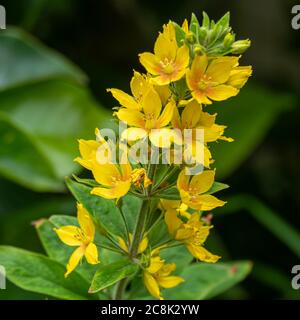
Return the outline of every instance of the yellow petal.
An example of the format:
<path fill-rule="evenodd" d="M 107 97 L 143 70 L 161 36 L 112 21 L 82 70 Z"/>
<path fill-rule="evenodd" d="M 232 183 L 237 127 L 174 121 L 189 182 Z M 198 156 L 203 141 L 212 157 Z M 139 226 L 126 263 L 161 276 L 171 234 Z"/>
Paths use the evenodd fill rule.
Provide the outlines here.
<path fill-rule="evenodd" d="M 160 33 L 155 43 L 154 48 L 154 54 L 161 60 L 167 59 L 173 61 L 174 61 L 176 56 L 177 46 L 176 42 L 169 39 L 168 38 L 164 33 Z"/>
<path fill-rule="evenodd" d="M 187 241 L 194 235 L 194 231 L 192 229 L 188 228 L 182 228 L 178 230 L 176 234 L 176 240 L 181 241 Z"/>
<path fill-rule="evenodd" d="M 161 101 L 163 105 L 167 105 L 166 104 L 171 95 L 171 92 L 168 85 L 164 85 L 162 86 L 154 86 L 155 91 L 159 94 Z"/>
<path fill-rule="evenodd" d="M 129 163 L 120 164 L 120 169 L 122 174 L 123 180 L 129 180 L 131 176 L 132 169 L 130 163 L 128 162 Z"/>
<path fill-rule="evenodd" d="M 207 211 L 212 210 L 217 207 L 221 207 L 227 202 L 222 201 L 211 195 L 200 195 L 197 200 L 198 200 L 198 204 L 195 204 L 189 206 L 197 210 Z"/>
<path fill-rule="evenodd" d="M 180 114 L 179 113 L 178 108 L 174 108 L 173 115 L 171 122 L 171 123 L 173 127 L 174 128 L 183 129 L 182 127 Z"/>
<path fill-rule="evenodd" d="M 181 116 L 182 122 L 182 126 L 187 129 L 195 128 L 196 125 L 199 121 L 202 114 L 202 112 L 201 105 L 200 105 L 194 100 L 187 105 L 186 105 L 183 111 Z"/>
<path fill-rule="evenodd" d="M 145 138 L 148 134 L 146 130 L 142 128 L 128 128 L 123 131 L 121 135 L 122 140 L 129 141 L 136 141 Z"/>
<path fill-rule="evenodd" d="M 242 88 L 244 86 L 248 79 L 252 74 L 252 67 L 250 66 L 241 66 L 243 67 L 238 67 L 234 68 L 231 72 L 228 81 L 225 83 L 238 89 Z"/>
<path fill-rule="evenodd" d="M 174 100 L 171 100 L 165 107 L 162 112 L 159 118 L 158 119 L 158 127 L 161 128 L 167 126 L 170 122 L 173 116 L 173 113 L 176 107 L 176 104 Z"/>
<path fill-rule="evenodd" d="M 136 102 L 134 98 L 121 90 L 117 89 L 108 89 L 107 91 L 112 93 L 113 97 L 119 102 L 121 106 L 128 108 L 128 109 L 139 110 L 140 108 L 139 104 Z"/>
<path fill-rule="evenodd" d="M 95 227 L 92 219 L 90 215 L 86 209 L 84 208 L 82 204 L 78 203 L 77 206 L 77 218 L 80 226 L 83 231 L 88 238 L 89 236 L 90 241 L 92 241 L 94 240 L 95 232 Z"/>
<path fill-rule="evenodd" d="M 148 238 L 146 237 L 144 237 L 140 243 L 138 249 L 138 254 L 140 254 L 144 252 L 148 246 Z"/>
<path fill-rule="evenodd" d="M 81 155 L 83 159 L 89 159 L 93 157 L 94 156 L 96 151 L 100 144 L 98 141 L 94 140 L 88 140 L 80 139 L 79 142 L 79 150 Z"/>
<path fill-rule="evenodd" d="M 150 266 L 147 268 L 147 272 L 151 273 L 152 274 L 153 274 L 159 271 L 159 269 L 161 269 L 164 265 L 164 261 L 158 256 L 154 256 L 156 257 L 152 257 L 150 262 Z"/>
<path fill-rule="evenodd" d="M 146 118 L 150 117 L 154 119 L 158 119 L 159 116 L 162 108 L 162 106 L 160 98 L 157 92 L 153 89 L 149 89 L 148 91 L 143 98 L 141 102 L 143 110 L 145 114 Z"/>
<path fill-rule="evenodd" d="M 176 209 L 180 207 L 180 200 L 173 200 L 161 199 L 160 202 L 160 208 L 167 211 L 167 210 L 172 209 Z"/>
<path fill-rule="evenodd" d="M 65 274 L 65 277 L 67 277 L 77 266 L 82 257 L 83 257 L 84 253 L 84 250 L 81 246 L 74 251 L 70 257 L 70 258 L 67 264 L 67 270 Z"/>
<path fill-rule="evenodd" d="M 189 186 L 189 184 L 190 176 L 186 175 L 185 173 L 185 169 L 183 169 L 180 173 L 177 180 L 177 187 L 179 190 L 180 192 L 181 188 L 183 190 L 188 190 Z"/>
<path fill-rule="evenodd" d="M 92 167 L 92 172 L 95 179 L 100 184 L 108 187 L 114 185 L 114 182 L 121 179 L 121 174 L 117 165 L 113 164 L 105 164 L 107 163 L 101 164 L 95 162 Z"/>
<path fill-rule="evenodd" d="M 147 272 L 144 272 L 143 279 L 145 286 L 151 295 L 158 299 L 162 299 L 161 295 L 160 294 L 160 290 L 157 282 L 153 276 Z"/>
<path fill-rule="evenodd" d="M 130 126 L 140 127 L 144 127 L 145 123 L 144 118 L 142 113 L 137 110 L 134 110 L 125 108 L 121 108 L 116 112 L 114 112 L 114 115 L 118 117 L 119 120 L 124 122 L 128 124 Z"/>
<path fill-rule="evenodd" d="M 228 79 L 231 71 L 234 66 L 237 62 L 238 61 L 238 57 L 224 57 L 220 58 L 217 58 L 212 61 L 209 65 L 206 72 L 207 76 L 212 78 L 212 82 L 217 82 L 218 84 L 222 84 L 226 82 Z"/>
<path fill-rule="evenodd" d="M 163 287 L 164 288 L 171 288 L 176 286 L 185 281 L 184 280 L 184 279 L 178 276 L 169 276 L 165 277 L 160 277 L 157 279 L 159 286 Z"/>
<path fill-rule="evenodd" d="M 182 27 L 183 31 L 186 33 L 190 32 L 189 31 L 188 22 L 186 18 L 183 22 Z"/>
<path fill-rule="evenodd" d="M 153 54 L 148 52 L 145 53 L 139 54 L 140 63 L 141 63 L 150 74 L 157 75 L 159 74 L 160 66 L 160 59 Z"/>
<path fill-rule="evenodd" d="M 214 125 L 216 118 L 217 114 L 210 114 L 206 112 L 202 112 L 199 120 L 197 124 L 200 127 L 210 127 Z"/>
<path fill-rule="evenodd" d="M 221 257 L 216 255 L 214 255 L 207 250 L 203 247 L 201 246 L 191 245 L 187 245 L 187 248 L 194 257 L 199 260 L 205 262 L 210 263 L 214 263 L 218 261 Z"/>
<path fill-rule="evenodd" d="M 207 192 L 211 187 L 214 181 L 215 173 L 213 170 L 206 170 L 199 174 L 192 177 L 190 184 L 190 188 L 194 190 L 199 194 Z"/>
<path fill-rule="evenodd" d="M 82 240 L 84 240 L 80 238 L 77 236 L 82 234 L 81 228 L 74 226 L 64 226 L 57 229 L 58 228 L 54 228 L 54 232 L 55 231 L 62 242 L 70 246 L 79 246 L 83 243 Z"/>
<path fill-rule="evenodd" d="M 128 251 L 128 247 L 124 239 L 120 237 L 118 237 L 118 243 L 119 245 L 124 251 L 128 253 L 129 249 Z"/>
<path fill-rule="evenodd" d="M 178 49 L 176 58 L 175 63 L 177 69 L 182 70 L 186 69 L 188 67 L 189 63 L 189 50 L 188 46 L 184 44 L 183 46 L 182 46 Z M 181 77 L 178 79 L 179 80 Z"/>
<path fill-rule="evenodd" d="M 86 248 L 85 251 L 85 257 L 88 263 L 91 264 L 97 264 L 99 263 L 98 256 L 98 252 L 97 248 L 95 244 L 91 242 Z"/>
<path fill-rule="evenodd" d="M 207 96 L 211 99 L 216 101 L 220 101 L 225 100 L 238 94 L 239 90 L 231 86 L 227 85 L 219 85 L 214 87 L 213 87 L 208 90 L 207 91 Z"/>
<path fill-rule="evenodd" d="M 180 219 L 177 217 L 177 213 L 176 209 L 170 209 L 165 212 L 165 222 L 168 228 L 169 233 L 173 236 L 171 237 L 175 237 L 176 231 L 178 230 L 182 223 Z"/>
<path fill-rule="evenodd" d="M 174 131 L 176 130 L 165 128 L 161 128 L 163 129 L 152 129 L 149 135 L 149 140 L 150 138 L 151 143 L 157 147 L 162 148 L 170 148 L 172 142 L 177 141 L 178 141 L 178 132 Z"/>
<path fill-rule="evenodd" d="M 130 181 L 119 181 L 114 187 L 110 188 L 105 188 L 97 187 L 92 189 L 91 194 L 97 195 L 107 199 L 117 199 L 127 194 L 130 188 Z"/>
<path fill-rule="evenodd" d="M 193 92 L 192 90 L 192 95 L 195 100 L 201 104 L 203 104 L 207 105 L 212 104 L 211 99 L 210 101 L 207 97 L 207 92 L 205 91 L 199 90 L 197 87 Z"/>
<path fill-rule="evenodd" d="M 133 96 L 134 94 L 135 99 L 139 101 L 140 99 L 146 92 L 145 90 L 148 90 L 147 79 L 146 81 L 146 76 L 136 71 L 134 71 L 134 74 L 131 80 L 130 85 Z"/>
<path fill-rule="evenodd" d="M 203 56 L 196 56 L 193 61 L 190 72 L 187 75 L 187 84 L 192 86 L 192 87 L 196 84 L 193 82 L 196 82 L 197 83 L 205 73 L 208 64 L 208 60 L 206 55 L 201 55 Z"/>

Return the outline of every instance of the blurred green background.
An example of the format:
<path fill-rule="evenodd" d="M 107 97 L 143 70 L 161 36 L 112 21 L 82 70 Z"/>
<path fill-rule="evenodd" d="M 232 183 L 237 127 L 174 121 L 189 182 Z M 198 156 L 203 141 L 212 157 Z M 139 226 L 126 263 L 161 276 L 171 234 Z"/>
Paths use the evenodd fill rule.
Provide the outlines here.
<path fill-rule="evenodd" d="M 77 139 L 93 137 L 94 127 L 106 127 L 111 125 L 110 112 L 115 102 L 105 90 L 108 86 L 128 90 L 133 68 L 142 71 L 136 54 L 145 51 L 151 51 L 158 32 L 163 24 L 170 19 L 180 23 L 194 11 L 201 20 L 201 13 L 204 9 L 211 18 L 218 19 L 227 11 L 231 11 L 231 24 L 238 38 L 251 38 L 253 46 L 242 58 L 242 65 L 253 64 L 254 74 L 238 97 L 215 105 L 210 109 L 219 113 L 218 123 L 228 125 L 227 135 L 235 139 L 234 144 L 220 143 L 214 146 L 218 179 L 232 186 L 219 196 L 228 202 L 226 207 L 215 211 L 214 220 L 215 228 L 208 247 L 226 260 L 250 259 L 253 263 L 253 271 L 245 281 L 217 298 L 242 299 L 269 298 L 275 299 L 300 298 L 300 292 L 291 288 L 291 267 L 300 262 L 300 175 L 298 139 L 299 135 L 300 71 L 300 32 L 291 28 L 291 9 L 295 1 L 283 0 L 221 1 L 171 0 L 159 1 L 117 0 L 104 1 L 90 0 L 8 0 L 1 3 L 6 7 L 8 28 L 0 33 L 0 243 L 37 251 L 42 249 L 31 222 L 55 214 L 74 214 L 75 202 L 64 186 L 64 177 L 80 169 L 71 161 L 77 154 Z M 40 299 L 44 297 L 29 293 L 8 284 L 8 290 L 0 290 L 0 299 Z"/>

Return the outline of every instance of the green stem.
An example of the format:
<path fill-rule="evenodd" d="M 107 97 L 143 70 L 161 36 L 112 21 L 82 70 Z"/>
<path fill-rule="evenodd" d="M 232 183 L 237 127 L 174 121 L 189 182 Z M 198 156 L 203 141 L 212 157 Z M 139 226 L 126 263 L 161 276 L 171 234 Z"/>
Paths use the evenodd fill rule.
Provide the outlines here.
<path fill-rule="evenodd" d="M 122 300 L 123 298 L 124 293 L 126 288 L 127 283 L 127 279 L 125 278 L 118 282 L 117 287 L 116 285 L 116 290 L 114 298 L 114 300 Z"/>
<path fill-rule="evenodd" d="M 120 205 L 118 208 L 120 213 L 125 227 L 126 233 L 126 239 L 128 245 L 129 243 L 129 229 L 128 224 L 123 211 Z"/>
<path fill-rule="evenodd" d="M 147 216 L 147 215 L 149 208 L 149 200 L 147 199 L 148 200 L 143 200 L 143 202 L 141 206 L 137 221 L 134 231 L 133 236 L 133 238 L 130 249 L 130 255 L 133 259 L 137 256 L 138 250 L 139 245 L 142 240 L 143 236 L 144 227 Z"/>
<path fill-rule="evenodd" d="M 136 258 L 136 257 L 138 253 L 138 249 L 139 245 L 143 238 L 144 231 L 148 213 L 150 205 L 152 185 L 150 185 L 145 191 L 145 197 L 146 197 L 143 201 L 138 215 L 136 224 L 133 235 L 133 239 L 130 248 L 129 253 L 131 257 L 132 258 Z M 155 174 L 156 169 L 156 165 L 155 164 L 153 165 L 149 164 L 147 174 L 150 180 L 153 180 L 153 178 Z"/>

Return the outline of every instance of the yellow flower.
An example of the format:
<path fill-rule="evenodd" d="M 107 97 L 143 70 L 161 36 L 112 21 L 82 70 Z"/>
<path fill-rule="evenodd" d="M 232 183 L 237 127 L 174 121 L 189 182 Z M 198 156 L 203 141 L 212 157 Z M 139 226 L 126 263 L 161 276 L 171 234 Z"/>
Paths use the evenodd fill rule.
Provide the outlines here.
<path fill-rule="evenodd" d="M 193 98 L 197 100 L 199 103 L 208 104 L 212 104 L 211 100 L 220 101 L 225 100 L 236 95 L 240 91 L 234 86 L 230 85 L 230 83 L 226 83 L 229 79 L 232 71 L 235 66 L 238 65 L 238 57 L 220 57 L 209 61 L 206 55 L 196 56 L 193 61 L 191 68 L 187 71 L 186 76 L 188 86 L 191 91 Z"/>
<path fill-rule="evenodd" d="M 173 209 L 168 209 L 165 213 L 165 221 L 167 225 L 169 232 L 173 238 L 184 243 L 187 248 L 192 255 L 199 260 L 205 262 L 214 263 L 218 261 L 220 257 L 211 253 L 203 247 L 203 245 L 207 238 L 212 227 L 210 226 L 204 225 L 200 218 L 200 214 L 196 212 L 192 214 L 185 212 L 184 217 L 187 218 L 187 222 L 183 222 L 177 214 L 177 211 Z"/>
<path fill-rule="evenodd" d="M 148 242 L 149 242 L 147 237 L 145 236 L 140 243 L 138 249 L 138 254 L 140 254 L 144 252 L 148 246 Z M 128 253 L 129 251 L 128 245 L 127 244 L 123 238 L 119 237 L 118 236 L 118 241 L 120 246 L 124 251 Z M 129 235 L 129 240 L 131 244 L 132 240 L 133 237 L 131 233 Z"/>
<path fill-rule="evenodd" d="M 194 176 L 186 175 L 184 168 L 180 173 L 177 180 L 177 187 L 180 193 L 181 198 L 182 202 L 192 209 L 204 211 L 211 210 L 217 207 L 224 206 L 225 202 L 220 200 L 213 196 L 205 193 L 212 187 L 214 180 L 215 172 L 212 170 L 208 170 L 204 171 L 200 174 Z"/>
<path fill-rule="evenodd" d="M 204 130 L 204 141 L 205 143 L 209 142 L 213 142 L 219 140 L 224 140 L 230 142 L 234 139 L 223 136 L 226 126 L 216 124 L 215 122 L 217 114 L 212 115 L 206 112 L 203 112 L 201 104 L 196 102 L 198 101 L 192 100 L 185 106 L 180 119 L 179 113 L 174 112 L 174 114 L 172 122 L 173 126 L 176 125 L 182 130 L 185 129 L 191 129 L 195 128 Z"/>
<path fill-rule="evenodd" d="M 97 182 L 104 187 L 94 187 L 91 192 L 91 194 L 97 195 L 107 199 L 118 199 L 123 196 L 129 191 L 131 184 L 131 177 L 132 169 L 130 163 L 124 164 L 119 165 L 110 163 L 100 164 L 96 161 L 94 161 L 91 169 L 94 177 Z"/>
<path fill-rule="evenodd" d="M 182 78 L 185 73 L 189 63 L 189 50 L 185 43 L 182 47 L 178 47 L 176 39 L 175 31 L 173 23 L 170 21 L 168 24 L 163 26 L 163 32 L 159 34 L 154 47 L 154 54 L 147 52 L 139 55 L 140 61 L 147 71 L 154 76 L 152 79 L 153 83 L 159 85 L 165 85 L 178 80 Z"/>
<path fill-rule="evenodd" d="M 174 110 L 173 117 L 171 122 L 173 127 L 179 129 L 183 132 L 187 129 L 192 129 L 192 138 L 189 144 L 185 146 L 185 151 L 189 153 L 191 157 L 196 158 L 196 148 L 204 148 L 204 166 L 208 168 L 212 160 L 211 161 L 212 156 L 207 146 L 208 141 L 209 142 L 217 141 L 219 139 L 229 141 L 233 141 L 233 139 L 223 136 L 224 130 L 227 127 L 215 124 L 216 115 L 210 115 L 209 113 L 203 112 L 201 105 L 196 101 L 192 100 L 185 106 L 180 116 L 177 108 Z M 204 129 L 203 136 L 197 137 L 196 133 L 197 129 Z"/>
<path fill-rule="evenodd" d="M 160 130 L 151 130 L 154 129 L 162 129 L 166 127 L 170 122 L 172 118 L 174 110 L 176 107 L 175 101 L 172 99 L 163 107 L 161 98 L 159 94 L 152 85 L 148 84 L 148 90 L 144 95 L 140 102 L 141 110 L 134 110 L 127 108 L 120 108 L 117 112 L 113 113 L 122 121 L 127 123 L 131 127 L 123 131 L 122 135 L 122 139 L 126 139 L 128 141 L 135 141 L 143 138 L 149 135 L 150 140 L 155 144 L 159 146 L 157 140 L 158 133 Z M 166 132 L 169 130 L 165 128 Z"/>
<path fill-rule="evenodd" d="M 79 149 L 81 156 L 82 157 L 78 157 L 73 160 L 77 162 L 85 168 L 89 170 L 91 170 L 93 161 L 96 159 L 96 154 L 100 147 L 105 147 L 105 153 L 107 158 L 111 157 L 110 156 L 109 154 L 110 150 L 110 147 L 109 149 L 108 144 L 105 140 L 101 135 L 99 129 L 96 128 L 95 132 L 97 139 L 98 140 L 86 140 L 82 139 L 78 140 L 79 144 Z"/>
<path fill-rule="evenodd" d="M 131 174 L 132 182 L 133 184 L 139 188 L 141 187 L 142 181 L 143 183 L 144 188 L 146 188 L 152 184 L 152 181 L 148 178 L 146 170 L 144 168 L 140 168 L 138 169 L 134 169 Z"/>
<path fill-rule="evenodd" d="M 94 224 L 89 214 L 81 204 L 77 204 L 77 217 L 80 227 L 74 226 L 65 226 L 58 228 L 53 228 L 62 242 L 70 246 L 76 246 L 78 247 L 72 254 L 67 265 L 67 270 L 64 277 L 66 277 L 76 268 L 79 262 L 84 255 L 89 264 L 99 264 L 97 246 L 94 244 L 95 228 Z"/>
<path fill-rule="evenodd" d="M 121 90 L 113 88 L 109 89 L 107 89 L 107 91 L 112 93 L 113 97 L 120 103 L 120 105 L 131 110 L 140 110 L 141 106 L 139 105 L 141 99 L 149 87 L 147 78 L 145 75 L 141 74 L 138 72 L 134 71 L 134 74 L 131 80 L 130 84 L 132 95 L 132 96 L 126 93 Z"/>
<path fill-rule="evenodd" d="M 178 285 L 184 281 L 184 279 L 178 276 L 170 276 L 170 273 L 174 271 L 176 267 L 175 263 L 167 263 L 163 260 L 157 255 L 152 254 L 150 261 L 150 265 L 144 270 L 143 277 L 144 283 L 147 289 L 151 295 L 158 299 L 163 300 L 163 298 L 160 291 L 160 287 L 165 288 L 170 288 L 174 287 Z M 159 253 L 156 249 L 155 254 Z"/>

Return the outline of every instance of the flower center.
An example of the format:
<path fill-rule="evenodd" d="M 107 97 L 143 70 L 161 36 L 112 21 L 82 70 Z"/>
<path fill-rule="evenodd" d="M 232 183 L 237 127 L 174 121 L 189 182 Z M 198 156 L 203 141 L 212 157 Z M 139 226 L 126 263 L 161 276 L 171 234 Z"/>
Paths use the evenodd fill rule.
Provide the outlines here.
<path fill-rule="evenodd" d="M 76 239 L 85 244 L 89 243 L 90 240 L 83 231 L 84 230 L 78 229 L 76 232 L 75 236 L 74 234 L 75 239 Z"/>
<path fill-rule="evenodd" d="M 145 120 L 154 120 L 155 118 L 155 114 L 152 112 L 148 113 L 145 113 Z"/>
<path fill-rule="evenodd" d="M 204 90 L 209 86 L 212 79 L 211 76 L 207 76 L 205 73 L 201 78 L 199 82 L 198 83 L 198 87 L 200 90 Z"/>
<path fill-rule="evenodd" d="M 172 74 L 175 70 L 174 66 L 174 62 L 169 60 L 170 59 L 166 58 L 162 61 L 160 61 L 161 67 L 162 65 L 163 72 L 167 74 Z"/>

